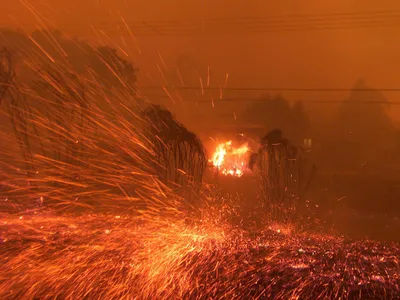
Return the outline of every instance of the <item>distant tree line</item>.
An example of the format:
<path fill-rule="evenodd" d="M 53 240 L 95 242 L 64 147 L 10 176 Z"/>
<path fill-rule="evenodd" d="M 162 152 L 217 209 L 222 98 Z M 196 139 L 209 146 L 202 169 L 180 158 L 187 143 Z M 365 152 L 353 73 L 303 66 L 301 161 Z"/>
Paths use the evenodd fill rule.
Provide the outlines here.
<path fill-rule="evenodd" d="M 303 140 L 310 132 L 310 120 L 304 109 L 303 103 L 299 101 L 291 105 L 283 96 L 279 95 L 274 96 L 267 94 L 261 96 L 260 101 L 259 101 L 248 106 L 243 113 L 241 119 L 243 122 L 261 125 L 268 131 L 278 128 L 282 130 L 292 140 L 298 143 L 303 141 Z"/>
<path fill-rule="evenodd" d="M 330 162 L 337 168 L 355 168 L 368 161 L 370 166 L 379 167 L 379 165 L 389 167 L 389 160 L 398 160 L 398 156 L 394 153 L 400 149 L 400 136 L 396 131 L 395 124 L 387 113 L 387 99 L 380 91 L 372 88 L 362 80 L 358 80 L 351 91 L 349 97 L 342 102 L 337 109 L 332 109 L 331 120 L 327 122 L 324 128 L 320 128 L 320 124 L 311 121 L 303 106 L 303 102 L 298 101 L 291 105 L 289 101 L 280 95 L 272 96 L 268 94 L 261 97 L 259 102 L 249 105 L 243 113 L 241 118 L 243 122 L 261 125 L 268 131 L 279 128 L 298 146 L 303 144 L 305 138 L 311 138 L 320 143 L 319 157 L 326 162 Z"/>

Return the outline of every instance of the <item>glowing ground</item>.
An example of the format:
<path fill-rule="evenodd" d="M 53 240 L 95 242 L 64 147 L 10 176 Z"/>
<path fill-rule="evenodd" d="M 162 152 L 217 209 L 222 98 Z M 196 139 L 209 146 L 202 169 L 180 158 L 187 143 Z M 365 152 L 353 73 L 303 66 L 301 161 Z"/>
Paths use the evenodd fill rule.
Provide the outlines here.
<path fill-rule="evenodd" d="M 88 215 L 77 217 L 59 217 L 49 214 L 35 214 L 28 216 L 1 216 L 0 239 L 0 299 L 48 298 L 71 299 L 173 299 L 177 298 L 194 299 L 253 299 L 327 299 L 400 299 L 400 245 L 393 243 L 384 244 L 371 241 L 349 241 L 329 236 L 294 233 L 288 228 L 273 227 L 253 234 L 240 230 L 203 222 L 202 226 L 190 227 L 179 221 L 146 221 L 126 216 L 104 215 Z"/>

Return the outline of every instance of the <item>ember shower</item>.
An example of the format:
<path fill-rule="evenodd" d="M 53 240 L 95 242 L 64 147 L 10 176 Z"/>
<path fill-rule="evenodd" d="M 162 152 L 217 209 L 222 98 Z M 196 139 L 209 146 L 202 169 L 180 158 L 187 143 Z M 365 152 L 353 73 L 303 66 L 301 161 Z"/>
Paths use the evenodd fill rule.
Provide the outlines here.
<path fill-rule="evenodd" d="M 109 48 L 96 51 L 96 60 L 109 77 L 105 79 L 91 66 L 82 75 L 64 61 L 55 59 L 42 45 L 41 50 L 23 63 L 37 76 L 35 82 L 26 82 L 17 73 L 7 77 L 8 83 L 2 99 L 5 108 L 3 112 L 13 125 L 13 132 L 2 132 L 2 140 L 15 146 L 1 152 L 0 279 L 0 299 L 44 298 L 163 299 L 183 298 L 220 299 L 267 298 L 272 299 L 315 298 L 395 298 L 400 296 L 399 245 L 394 243 L 383 244 L 370 241 L 351 241 L 322 234 L 300 232 L 296 224 L 277 224 L 267 219 L 261 229 L 249 230 L 239 222 L 229 222 L 229 216 L 237 213 L 232 199 L 222 199 L 202 178 L 207 156 L 200 140 L 166 110 L 148 105 L 132 83 L 134 71 Z M 231 149 L 229 142 L 216 150 L 225 154 L 215 166 L 223 167 L 223 159 L 231 154 L 234 158 L 225 169 L 236 173 L 248 151 L 246 146 Z M 122 76 L 120 65 L 129 70 L 129 76 Z M 46 33 L 49 41 L 57 38 Z M 277 154 L 285 153 L 286 148 Z"/>

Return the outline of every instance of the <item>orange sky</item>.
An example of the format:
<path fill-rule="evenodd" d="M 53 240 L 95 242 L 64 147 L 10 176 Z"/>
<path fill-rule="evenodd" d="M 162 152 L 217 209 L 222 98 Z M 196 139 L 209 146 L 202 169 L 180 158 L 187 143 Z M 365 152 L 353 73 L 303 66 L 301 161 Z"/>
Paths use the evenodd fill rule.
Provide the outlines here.
<path fill-rule="evenodd" d="M 157 65 L 160 61 L 157 51 L 161 53 L 167 65 L 172 65 L 180 54 L 187 53 L 195 57 L 203 71 L 209 66 L 213 71 L 212 85 L 217 86 L 224 82 L 224 73 L 229 73 L 229 86 L 297 87 L 314 88 L 350 88 L 357 78 L 363 78 L 374 87 L 391 88 L 400 87 L 398 78 L 400 70 L 400 24 L 392 27 L 313 31 L 266 32 L 250 35 L 238 32 L 231 35 L 203 36 L 195 35 L 176 37 L 136 37 L 143 53 L 139 55 L 132 41 L 126 33 L 123 35 L 126 45 L 115 27 L 121 16 L 128 22 L 170 20 L 197 20 L 213 18 L 242 17 L 262 17 L 289 14 L 314 14 L 383 11 L 400 11 L 400 0 L 342 0 L 330 1 L 312 0 L 248 1 L 177 0 L 171 1 L 149 0 L 62 0 L 30 1 L 26 0 L 58 27 L 65 32 L 92 40 L 96 39 L 89 25 L 102 29 L 123 48 L 128 51 L 141 70 L 140 75 L 144 81 L 146 74 L 157 76 Z M 22 2 L 24 1 L 0 1 L 0 24 L 5 25 L 21 24 L 26 29 L 33 29 L 37 21 Z M 288 94 L 292 99 L 335 100 L 346 95 L 327 93 L 319 94 L 299 93 Z M 390 114 L 400 122 L 400 110 L 394 107 Z M 393 102 L 399 99 L 399 93 L 386 94 Z M 323 111 L 321 106 L 311 109 Z"/>

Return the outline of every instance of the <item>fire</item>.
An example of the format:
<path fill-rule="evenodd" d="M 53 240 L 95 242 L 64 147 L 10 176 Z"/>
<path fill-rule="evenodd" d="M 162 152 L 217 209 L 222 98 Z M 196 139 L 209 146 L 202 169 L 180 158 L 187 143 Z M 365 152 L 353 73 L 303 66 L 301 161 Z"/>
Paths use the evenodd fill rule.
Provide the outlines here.
<path fill-rule="evenodd" d="M 213 163 L 213 166 L 218 169 L 221 173 L 225 175 L 229 175 L 237 177 L 241 177 L 245 171 L 246 165 L 247 155 L 250 149 L 246 143 L 237 148 L 232 145 L 232 141 L 228 141 L 223 143 L 218 144 L 214 153 L 212 157 L 209 162 Z"/>

